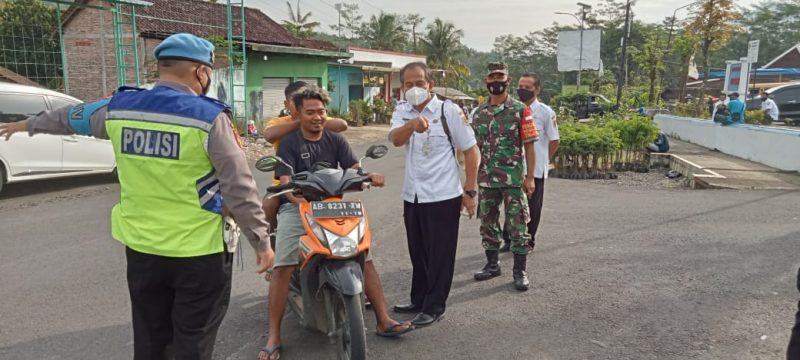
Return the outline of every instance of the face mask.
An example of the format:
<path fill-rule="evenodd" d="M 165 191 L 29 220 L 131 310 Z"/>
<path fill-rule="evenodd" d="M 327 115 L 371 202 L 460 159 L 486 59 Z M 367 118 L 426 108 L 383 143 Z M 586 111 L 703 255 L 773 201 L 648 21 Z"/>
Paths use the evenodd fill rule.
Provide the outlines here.
<path fill-rule="evenodd" d="M 507 83 L 507 82 L 498 81 L 494 81 L 494 82 L 487 83 L 486 86 L 489 92 L 493 95 L 500 95 L 504 93 L 506 89 Z"/>
<path fill-rule="evenodd" d="M 522 102 L 526 103 L 530 100 L 535 98 L 535 94 L 533 91 L 521 88 L 517 88 L 517 94 Z"/>
<path fill-rule="evenodd" d="M 429 93 L 426 89 L 419 87 L 413 87 L 405 92 L 405 98 L 410 104 L 414 106 L 418 106 L 424 103 L 428 99 Z"/>

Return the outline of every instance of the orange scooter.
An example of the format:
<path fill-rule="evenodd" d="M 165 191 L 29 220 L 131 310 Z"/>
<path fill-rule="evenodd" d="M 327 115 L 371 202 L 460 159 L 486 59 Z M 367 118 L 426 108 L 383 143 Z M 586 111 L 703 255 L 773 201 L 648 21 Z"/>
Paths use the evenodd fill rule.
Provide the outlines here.
<path fill-rule="evenodd" d="M 363 267 L 372 242 L 365 208 L 360 201 L 347 201 L 343 199 L 345 193 L 362 191 L 370 188 L 370 178 L 366 173 L 355 169 L 330 169 L 315 163 L 313 171 L 306 171 L 295 174 L 293 169 L 290 183 L 267 188 L 269 198 L 291 193 L 308 200 L 300 205 L 300 216 L 307 234 L 300 238 L 299 267 L 292 276 L 289 292 L 289 306 L 298 316 L 303 327 L 327 334 L 333 343 L 337 343 L 338 360 L 366 359 L 366 341 L 363 314 L 364 305 Z M 261 171 L 273 171 L 280 162 L 292 168 L 277 156 L 269 156 L 257 160 L 256 168 Z M 364 158 L 379 159 L 388 152 L 388 146 L 370 146 Z"/>

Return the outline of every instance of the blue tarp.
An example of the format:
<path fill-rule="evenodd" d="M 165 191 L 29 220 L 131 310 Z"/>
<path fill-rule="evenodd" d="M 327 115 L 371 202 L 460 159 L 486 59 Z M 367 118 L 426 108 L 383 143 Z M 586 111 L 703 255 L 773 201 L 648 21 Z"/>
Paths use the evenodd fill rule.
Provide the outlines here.
<path fill-rule="evenodd" d="M 750 74 L 753 75 L 757 74 L 760 75 L 771 75 L 796 76 L 800 77 L 800 68 L 771 68 L 769 69 L 755 69 L 751 70 Z M 725 71 L 710 71 L 709 74 L 709 78 L 725 78 Z M 700 75 L 700 79 L 704 78 L 702 72 Z"/>

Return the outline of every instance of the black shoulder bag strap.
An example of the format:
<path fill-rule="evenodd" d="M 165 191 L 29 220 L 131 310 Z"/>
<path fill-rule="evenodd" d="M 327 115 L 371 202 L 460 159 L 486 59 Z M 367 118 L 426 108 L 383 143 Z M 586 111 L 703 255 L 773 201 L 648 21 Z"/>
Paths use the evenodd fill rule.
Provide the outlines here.
<path fill-rule="evenodd" d="M 446 135 L 447 135 L 448 141 L 450 143 L 452 152 L 453 152 L 454 158 L 456 157 L 456 152 L 455 148 L 449 128 L 445 114 L 445 110 L 444 109 L 446 102 L 442 102 L 441 115 L 441 121 L 443 129 Z"/>
<path fill-rule="evenodd" d="M 309 150 L 307 142 L 303 139 L 303 144 L 300 149 L 300 156 L 302 161 L 303 159 L 305 166 L 306 164 L 307 171 L 312 172 L 314 171 L 310 159 L 311 158 L 311 154 Z"/>

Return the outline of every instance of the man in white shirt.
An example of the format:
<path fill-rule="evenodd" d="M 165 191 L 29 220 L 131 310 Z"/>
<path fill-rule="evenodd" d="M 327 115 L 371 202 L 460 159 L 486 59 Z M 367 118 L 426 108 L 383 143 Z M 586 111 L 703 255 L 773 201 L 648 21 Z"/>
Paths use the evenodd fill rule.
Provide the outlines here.
<path fill-rule="evenodd" d="M 517 93 L 521 101 L 531 108 L 536 127 L 539 131 L 539 140 L 534 145 L 536 161 L 535 162 L 534 177 L 535 189 L 533 194 L 529 198 L 529 206 L 531 214 L 531 220 L 528 224 L 528 230 L 532 240 L 527 244 L 529 253 L 533 250 L 535 243 L 535 237 L 540 221 L 543 202 L 544 184 L 549 172 L 549 165 L 557 150 L 560 140 L 555 113 L 549 106 L 539 102 L 537 98 L 541 90 L 539 76 L 531 72 L 526 72 L 520 78 L 518 85 Z M 510 251 L 510 241 L 504 235 L 504 244 L 500 251 Z"/>
<path fill-rule="evenodd" d="M 399 103 L 392 116 L 389 140 L 397 147 L 403 146 L 406 150 L 406 161 L 403 193 L 404 207 L 404 218 L 413 273 L 409 304 L 395 306 L 393 311 L 401 313 L 417 313 L 412 322 L 417 327 L 430 325 L 440 320 L 444 313 L 453 278 L 461 209 L 465 207 L 470 217 L 475 214 L 477 205 L 477 175 L 480 156 L 473 130 L 468 126 L 466 116 L 459 106 L 449 101 L 443 101 L 432 95 L 433 82 L 431 69 L 424 63 L 417 62 L 406 65 L 400 72 L 405 100 Z M 456 150 L 464 152 L 466 179 L 462 189 L 459 166 L 455 154 Z"/>
<path fill-rule="evenodd" d="M 713 107 L 711 120 L 713 121 L 715 118 L 717 111 L 722 103 L 726 106 L 727 106 L 729 102 L 729 100 L 727 96 L 724 92 L 720 94 L 720 95 L 717 102 L 714 103 Z"/>
<path fill-rule="evenodd" d="M 774 100 L 769 97 L 765 92 L 762 96 L 763 101 L 762 102 L 761 107 L 766 116 L 773 121 L 778 121 L 779 117 L 779 110 L 777 105 Z"/>

